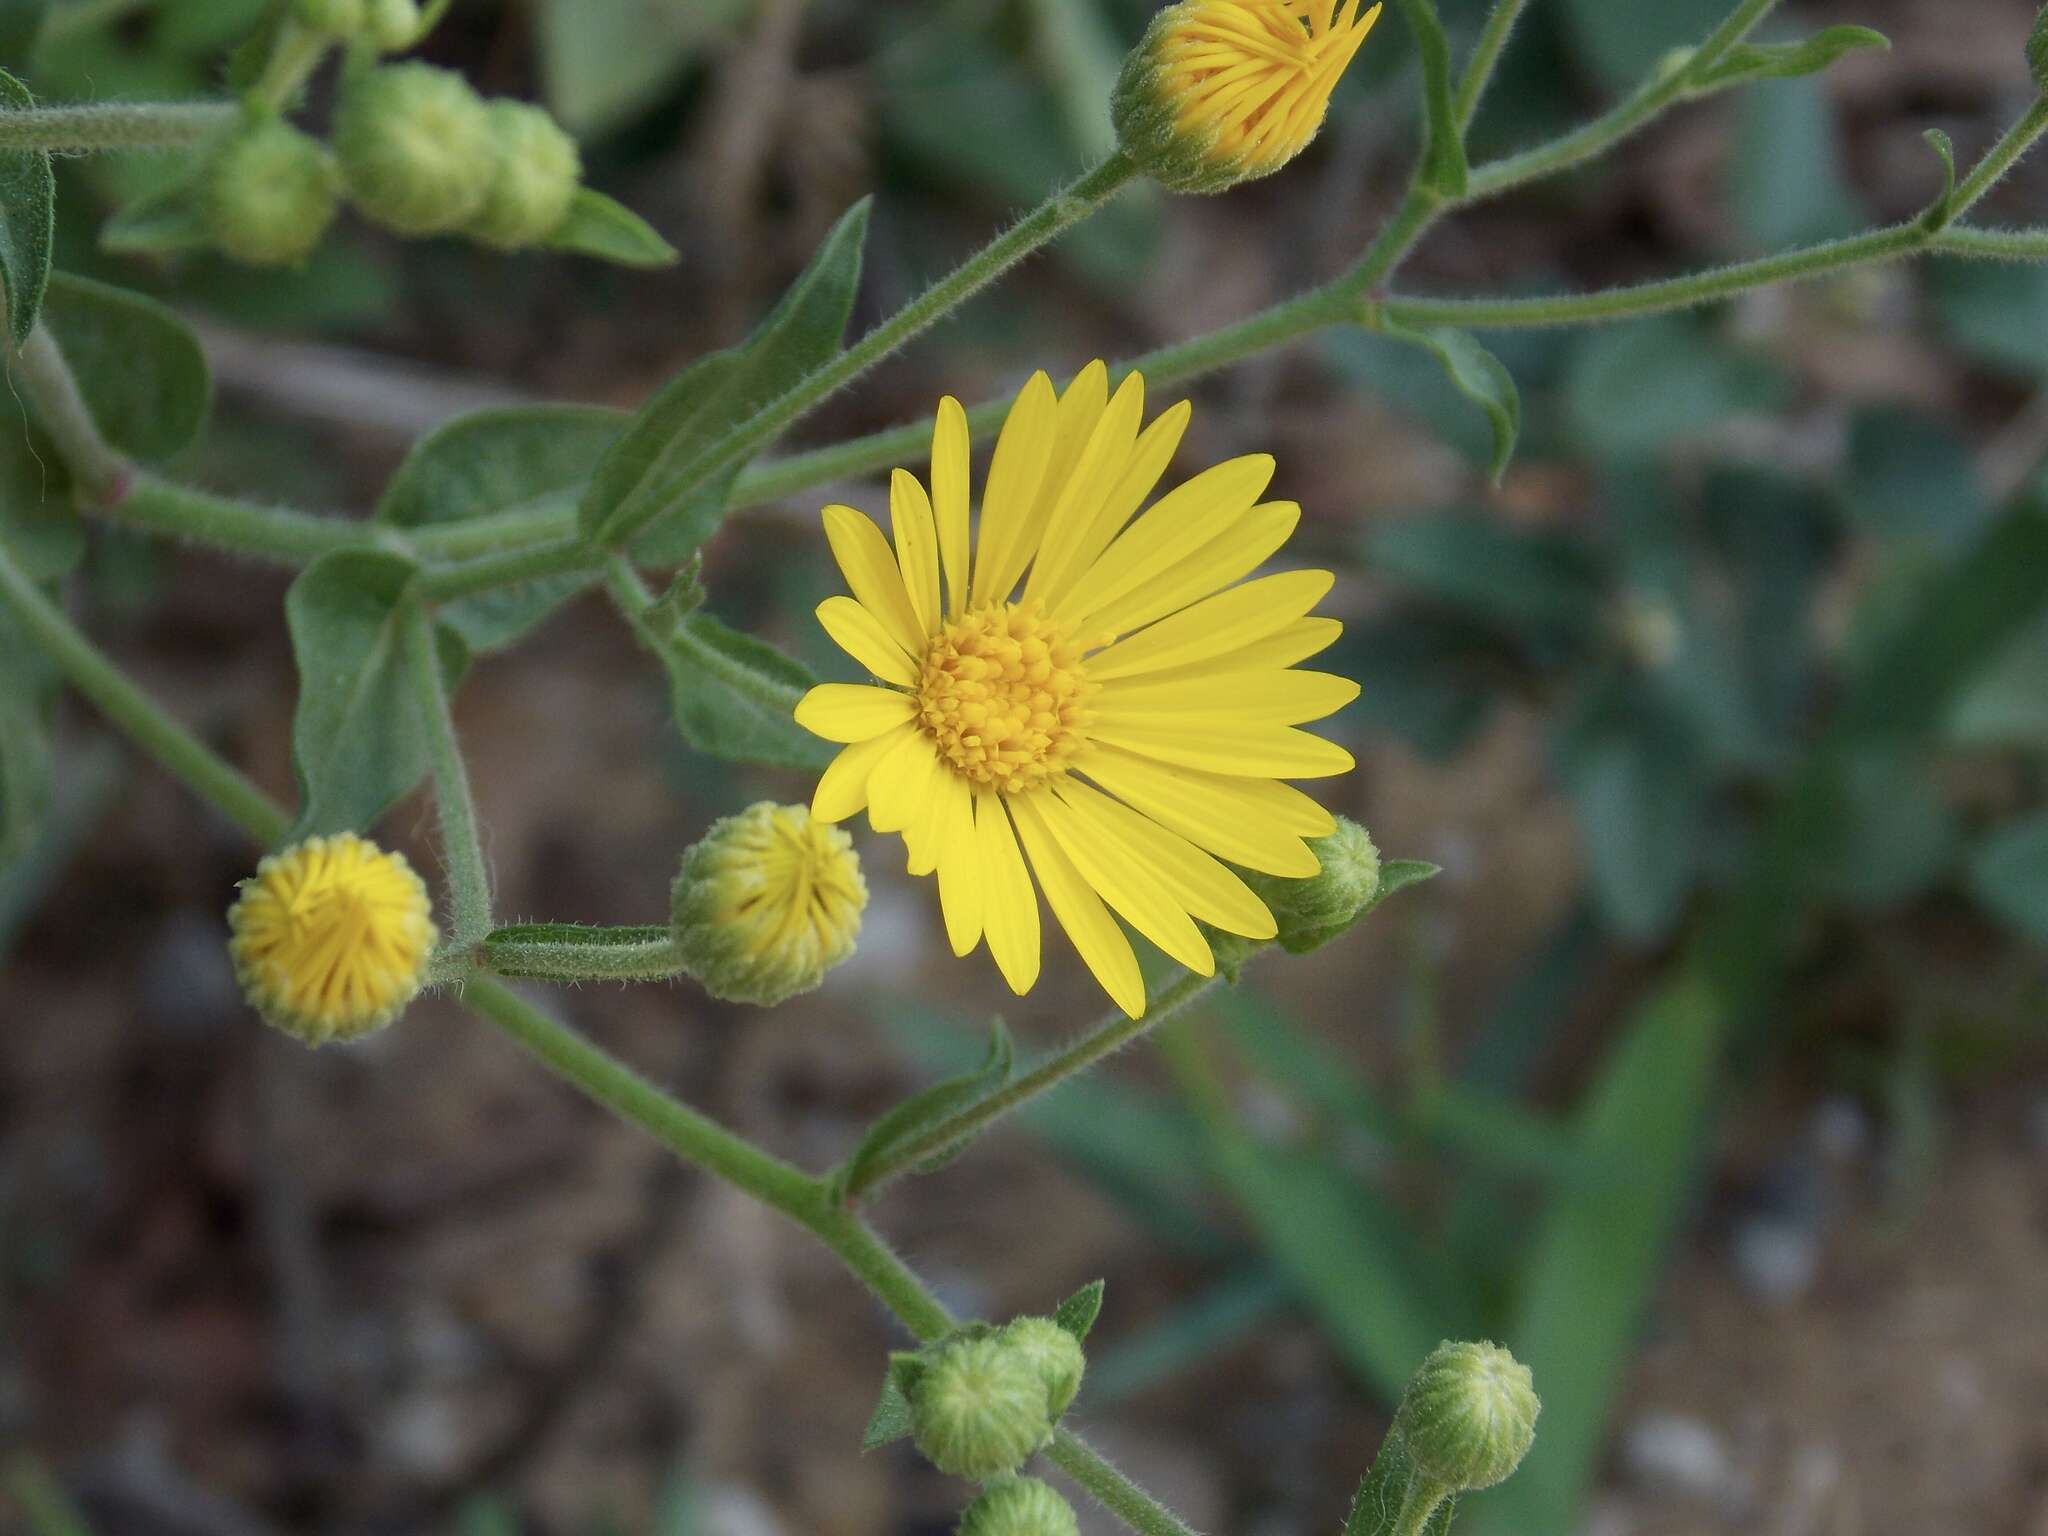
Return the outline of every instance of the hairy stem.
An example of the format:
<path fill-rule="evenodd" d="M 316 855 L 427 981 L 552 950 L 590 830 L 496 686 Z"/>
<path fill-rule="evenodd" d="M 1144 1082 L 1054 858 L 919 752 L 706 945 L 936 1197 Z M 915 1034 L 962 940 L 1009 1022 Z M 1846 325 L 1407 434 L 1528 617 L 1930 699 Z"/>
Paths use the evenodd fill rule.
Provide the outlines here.
<path fill-rule="evenodd" d="M 179 147 L 197 143 L 232 123 L 241 109 L 231 102 L 152 103 L 109 102 L 96 104 L 44 106 L 0 111 L 0 150 L 46 150 L 53 153 L 79 153 L 108 150 Z"/>
<path fill-rule="evenodd" d="M 1454 105 L 1456 119 L 1461 129 L 1469 129 L 1495 69 L 1527 0 L 1496 0 L 1457 89 Z"/>
<path fill-rule="evenodd" d="M 669 927 L 600 928 L 577 925 L 533 924 L 497 929 L 486 935 L 477 958 L 482 968 L 500 977 L 548 980 L 567 983 L 665 980 L 686 974 Z"/>
<path fill-rule="evenodd" d="M 1192 1529 L 1072 1432 L 1060 1427 L 1046 1454 L 1106 1509 L 1143 1536 L 1194 1536 Z"/>
<path fill-rule="evenodd" d="M 407 661 L 431 767 L 452 908 L 452 927 L 442 946 L 444 954 L 459 955 L 472 951 L 492 928 L 490 880 L 467 769 L 453 723 L 451 704 L 443 675 L 434 621 L 428 609 L 415 601 L 406 614 Z"/>
<path fill-rule="evenodd" d="M 55 339 L 44 324 L 36 324 L 19 350 L 11 352 L 13 375 L 75 482 L 74 495 L 83 506 L 101 505 L 117 496 L 130 471 L 127 461 L 104 438 Z"/>

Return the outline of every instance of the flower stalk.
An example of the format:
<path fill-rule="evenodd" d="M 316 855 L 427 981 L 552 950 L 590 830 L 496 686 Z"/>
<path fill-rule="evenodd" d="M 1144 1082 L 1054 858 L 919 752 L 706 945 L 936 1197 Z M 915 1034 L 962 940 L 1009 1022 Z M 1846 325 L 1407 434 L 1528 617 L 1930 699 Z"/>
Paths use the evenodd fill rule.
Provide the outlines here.
<path fill-rule="evenodd" d="M 74 154 L 116 150 L 174 148 L 197 144 L 232 124 L 242 109 L 233 102 L 182 102 L 168 103 L 114 102 L 100 104 L 43 106 L 0 111 L 0 151 L 43 150 L 56 154 Z"/>
<path fill-rule="evenodd" d="M 447 956 L 468 955 L 492 927 L 490 882 L 470 782 L 455 730 L 432 616 L 424 606 L 414 602 L 406 616 L 407 661 L 431 766 L 450 896 L 451 923 L 442 951 Z"/>

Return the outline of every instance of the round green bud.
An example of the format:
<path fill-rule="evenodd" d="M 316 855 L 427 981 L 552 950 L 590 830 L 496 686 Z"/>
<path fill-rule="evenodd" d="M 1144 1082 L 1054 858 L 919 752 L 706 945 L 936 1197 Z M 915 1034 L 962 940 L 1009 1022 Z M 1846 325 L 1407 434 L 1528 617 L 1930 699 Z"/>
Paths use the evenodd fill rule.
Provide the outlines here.
<path fill-rule="evenodd" d="M 1072 1403 L 1079 1389 L 1085 1368 L 1085 1357 L 1080 1341 L 1054 1321 L 1043 1317 L 1021 1317 L 1006 1325 L 997 1335 L 1004 1344 L 1032 1362 L 1046 1388 L 1048 1417 L 1057 1422 Z"/>
<path fill-rule="evenodd" d="M 1050 1485 L 1030 1477 L 1013 1477 L 992 1484 L 966 1508 L 958 1528 L 958 1536 L 1078 1536 L 1078 1522 L 1072 1507 Z"/>
<path fill-rule="evenodd" d="M 853 954 L 868 893 L 850 837 L 836 826 L 813 819 L 807 808 L 762 802 L 718 822 L 686 854 L 672 890 L 672 933 L 682 964 L 714 997 L 768 1007 L 819 986 L 828 970 Z"/>
<path fill-rule="evenodd" d="M 942 1472 L 981 1481 L 1014 1471 L 1048 1439 L 1052 1429 L 1045 1381 L 1037 1361 L 994 1335 L 955 1338 L 933 1348 L 910 1393 L 912 1436 L 919 1451 Z"/>
<path fill-rule="evenodd" d="M 249 126 L 221 147 L 206 170 L 203 187 L 206 223 L 214 245 L 234 258 L 255 265 L 298 265 L 317 247 L 335 217 L 339 201 L 339 177 L 331 156 L 319 142 L 283 121 L 269 120 Z"/>
<path fill-rule="evenodd" d="M 349 37 L 362 27 L 365 16 L 365 0 L 293 0 L 291 18 L 310 31 L 334 37 Z"/>
<path fill-rule="evenodd" d="M 574 140 L 541 108 L 519 101 L 493 100 L 487 109 L 494 164 L 483 204 L 466 227 L 466 232 L 485 243 L 505 249 L 529 247 L 546 239 L 562 226 L 581 178 L 581 158 Z"/>
<path fill-rule="evenodd" d="M 1540 1406 L 1528 1368 L 1491 1342 L 1443 1342 L 1409 1381 L 1393 1426 L 1418 1474 L 1451 1491 L 1462 1492 L 1492 1487 L 1512 1474 L 1532 1446 Z"/>
<path fill-rule="evenodd" d="M 486 198 L 494 160 L 486 105 L 459 74 L 422 63 L 410 62 L 371 69 L 347 84 L 335 123 L 334 139 L 351 199 L 366 216 L 400 233 L 417 236 L 456 231 L 474 217 Z"/>
<path fill-rule="evenodd" d="M 1260 874 L 1251 883 L 1275 917 L 1280 945 L 1290 953 L 1305 953 L 1343 932 L 1378 896 L 1381 878 L 1381 857 L 1365 828 L 1340 815 L 1333 832 L 1308 843 L 1320 863 L 1319 873 L 1299 880 Z"/>
<path fill-rule="evenodd" d="M 417 0 L 365 0 L 365 32 L 373 44 L 382 52 L 397 52 L 413 46 L 419 39 L 422 19 Z"/>

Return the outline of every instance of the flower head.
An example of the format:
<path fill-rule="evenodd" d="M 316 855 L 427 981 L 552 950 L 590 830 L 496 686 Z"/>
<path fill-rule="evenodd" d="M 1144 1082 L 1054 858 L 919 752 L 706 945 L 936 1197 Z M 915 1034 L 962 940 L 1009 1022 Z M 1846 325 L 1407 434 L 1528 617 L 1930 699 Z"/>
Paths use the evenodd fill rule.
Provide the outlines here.
<path fill-rule="evenodd" d="M 965 1509 L 957 1530 L 959 1536 L 1077 1536 L 1079 1525 L 1073 1509 L 1059 1493 L 1036 1478 L 1012 1477 L 993 1482 Z"/>
<path fill-rule="evenodd" d="M 1028 1351 L 1012 1347 L 1000 1333 L 952 1338 L 928 1350 L 908 1391 L 914 1444 L 933 1465 L 947 1474 L 981 1480 L 1012 1472 L 1050 1437 L 1056 1417 L 1049 1409 L 1047 1384 L 1038 1359 Z"/>
<path fill-rule="evenodd" d="M 687 852 L 673 890 L 673 932 L 684 965 L 715 997 L 767 1006 L 818 987 L 827 971 L 853 953 L 868 893 L 849 837 L 840 829 L 817 820 L 804 807 L 761 802 L 734 816 L 721 819 Z"/>
<path fill-rule="evenodd" d="M 1214 192 L 1278 170 L 1311 142 L 1321 126 L 1331 93 L 1381 12 L 1377 3 L 1360 16 L 1360 0 L 1183 0 L 1160 11 L 1125 64 L 1111 107 L 1122 148 L 1152 177 L 1177 192 Z"/>
<path fill-rule="evenodd" d="M 1449 1492 L 1476 1491 L 1506 1480 L 1532 1447 L 1540 1407 L 1530 1370 L 1505 1349 L 1488 1342 L 1445 1342 L 1432 1352 L 1408 1383 L 1394 1425 L 1417 1472 Z"/>
<path fill-rule="evenodd" d="M 824 628 L 880 685 L 822 684 L 797 705 L 798 723 L 845 748 L 821 777 L 811 810 L 835 822 L 865 808 L 876 831 L 902 833 L 912 874 L 934 874 L 953 950 L 967 955 L 984 937 L 1011 988 L 1028 992 L 1040 970 L 1040 920 L 1032 870 L 1055 916 L 1112 999 L 1136 1017 L 1145 992 L 1133 950 L 1112 911 L 1177 961 L 1209 975 L 1216 961 L 1195 920 L 1257 940 L 1275 936 L 1272 913 L 1223 861 L 1296 879 L 1319 871 L 1306 839 L 1334 831 L 1332 816 L 1281 779 L 1346 773 L 1351 755 L 1298 726 L 1334 713 L 1358 693 L 1346 678 L 1291 668 L 1337 638 L 1338 622 L 1308 615 L 1334 581 L 1327 571 L 1293 571 L 1239 583 L 1283 544 L 1300 518 L 1297 504 L 1261 501 L 1276 466 L 1266 454 L 1236 458 L 1200 473 L 1145 509 L 1189 422 L 1185 402 L 1143 425 L 1143 380 L 1132 374 L 1111 397 L 1104 364 L 1087 367 L 1061 395 L 1041 372 L 1019 394 L 992 454 L 970 551 L 969 434 L 959 402 L 941 401 L 933 442 L 930 495 L 914 475 L 898 469 L 890 494 L 895 547 L 864 514 L 842 505 L 824 509 L 826 532 L 853 596 L 829 598 L 817 611 Z"/>
<path fill-rule="evenodd" d="M 420 990 L 437 936 L 426 887 L 404 857 L 350 833 L 309 839 L 263 859 L 230 910 L 230 954 L 245 995 L 268 1022 L 310 1045 L 359 1037 L 392 1021 Z"/>

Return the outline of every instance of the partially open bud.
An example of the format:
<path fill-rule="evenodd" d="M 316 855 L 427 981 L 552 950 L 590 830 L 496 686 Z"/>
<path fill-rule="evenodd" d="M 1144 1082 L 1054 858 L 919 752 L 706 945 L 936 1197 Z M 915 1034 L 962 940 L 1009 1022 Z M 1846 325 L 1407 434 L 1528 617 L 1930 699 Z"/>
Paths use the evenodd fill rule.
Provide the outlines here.
<path fill-rule="evenodd" d="M 1317 874 L 1300 880 L 1260 874 L 1252 878 L 1254 889 L 1272 912 L 1278 927 L 1277 941 L 1290 953 L 1306 953 L 1342 933 L 1378 896 L 1381 884 L 1381 857 L 1365 827 L 1339 815 L 1334 832 L 1308 843 L 1322 866 Z"/>
<path fill-rule="evenodd" d="M 259 265 L 297 265 L 317 247 L 334 219 L 339 203 L 339 177 L 331 156 L 319 142 L 283 121 L 267 120 L 252 124 L 220 147 L 206 171 L 204 206 L 208 231 L 216 247 L 238 260 Z"/>
<path fill-rule="evenodd" d="M 1055 1422 L 1068 1410 L 1077 1394 L 1086 1367 L 1081 1342 L 1052 1319 L 1041 1317 L 1020 1317 L 1000 1330 L 999 1336 L 1007 1346 L 1032 1363 L 1046 1388 L 1048 1417 Z"/>
<path fill-rule="evenodd" d="M 853 954 L 868 893 L 849 836 L 837 827 L 812 819 L 807 808 L 762 802 L 718 822 L 686 854 L 672 893 L 672 931 L 683 965 L 714 997 L 769 1006 L 819 986 L 828 970 Z"/>
<path fill-rule="evenodd" d="M 1078 1536 L 1078 1522 L 1074 1511 L 1064 1498 L 1043 1481 L 1026 1477 L 1011 1477 L 992 1484 L 966 1508 L 958 1528 L 958 1536 Z"/>
<path fill-rule="evenodd" d="M 581 160 L 576 144 L 542 108 L 518 101 L 496 100 L 488 104 L 489 132 L 494 161 L 483 204 L 465 230 L 480 241 L 505 249 L 519 249 L 544 241 L 562 226 L 581 178 Z"/>
<path fill-rule="evenodd" d="M 1122 149 L 1149 175 L 1171 190 L 1210 194 L 1278 170 L 1310 144 L 1321 126 L 1331 93 L 1381 12 L 1378 3 L 1359 16 L 1360 0 L 1181 0 L 1158 13 L 1123 67 L 1112 101 L 1112 116 Z"/>
<path fill-rule="evenodd" d="M 350 833 L 309 839 L 263 859 L 230 910 L 230 955 L 244 995 L 269 1023 L 309 1045 L 357 1038 L 390 1023 L 420 991 L 437 937 L 426 887 L 404 858 Z"/>
<path fill-rule="evenodd" d="M 413 46 L 419 39 L 422 17 L 417 0 L 365 0 L 365 34 L 381 52 L 397 52 Z"/>
<path fill-rule="evenodd" d="M 1053 1429 L 1045 1380 L 1036 1358 L 1012 1345 L 999 1332 L 953 1338 L 931 1348 L 908 1392 L 913 1439 L 919 1451 L 943 1473 L 981 1481 L 1013 1471 L 1044 1444 Z"/>
<path fill-rule="evenodd" d="M 365 0 L 293 0 L 291 14 L 293 19 L 309 30 L 333 37 L 351 36 L 363 25 L 365 14 Z"/>
<path fill-rule="evenodd" d="M 1540 1406 L 1529 1370 L 1492 1342 L 1445 1342 L 1433 1351 L 1408 1384 L 1393 1426 L 1416 1473 L 1450 1493 L 1480 1490 L 1504 1481 L 1517 1468 L 1532 1446 Z"/>
<path fill-rule="evenodd" d="M 495 162 L 485 104 L 459 74 L 422 63 L 410 62 L 371 69 L 348 82 L 335 123 L 334 139 L 352 200 L 366 216 L 400 233 L 415 236 L 457 231 L 476 215 L 486 198 Z"/>

